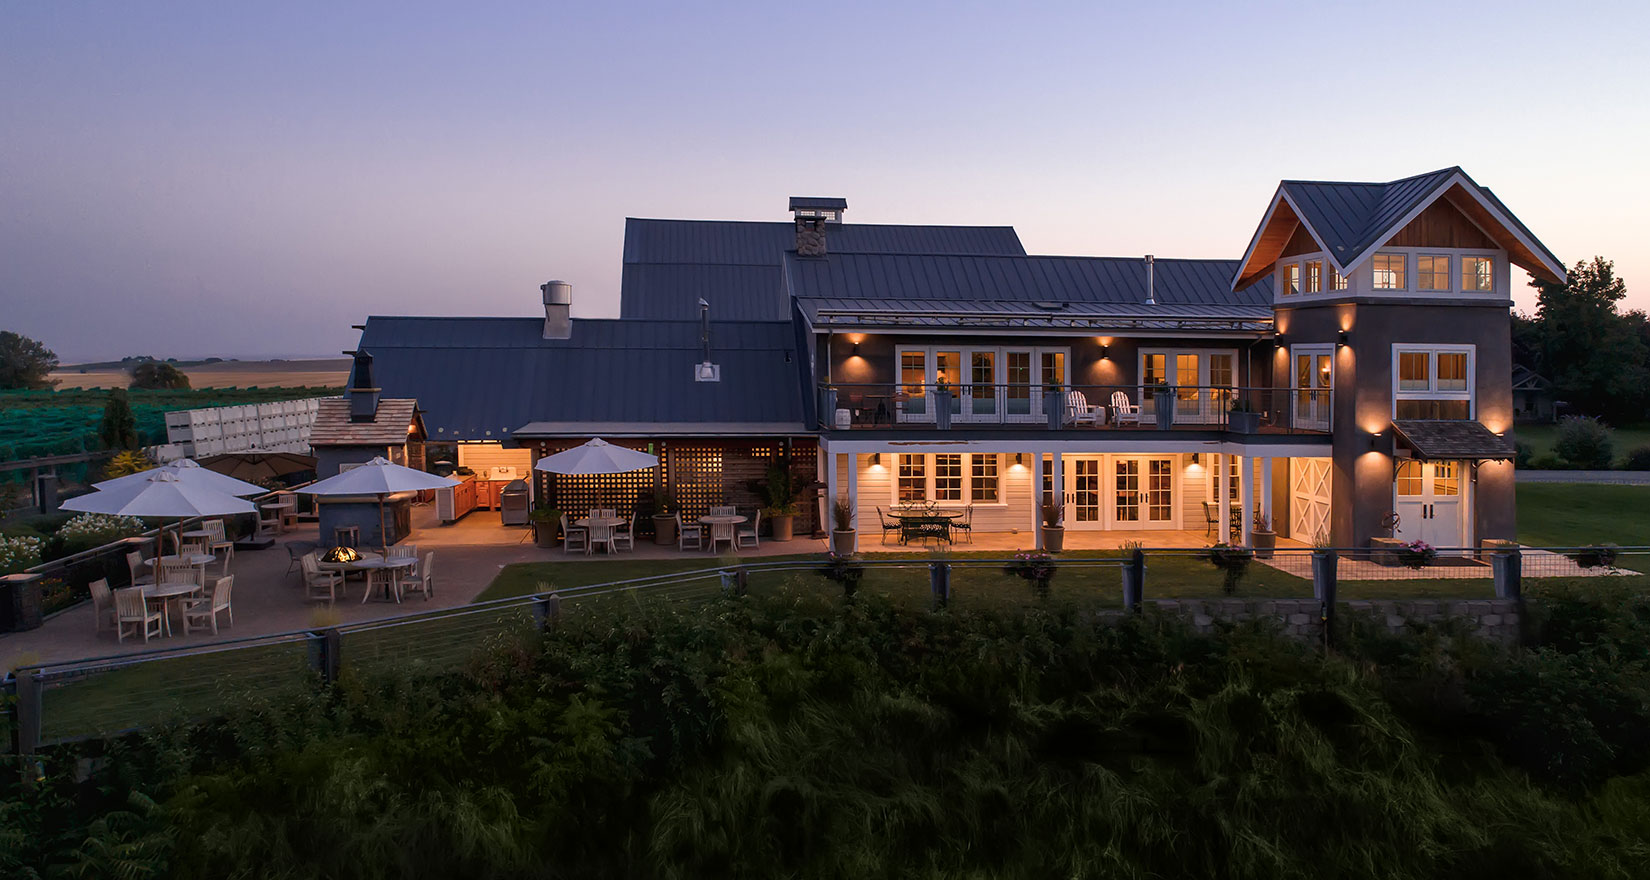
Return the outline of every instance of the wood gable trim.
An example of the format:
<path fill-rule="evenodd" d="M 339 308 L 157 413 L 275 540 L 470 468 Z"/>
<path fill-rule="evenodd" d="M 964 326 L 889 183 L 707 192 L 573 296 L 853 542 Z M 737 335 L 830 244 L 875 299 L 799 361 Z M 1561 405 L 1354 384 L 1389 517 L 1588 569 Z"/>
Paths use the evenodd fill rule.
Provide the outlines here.
<path fill-rule="evenodd" d="M 1284 247 L 1279 255 L 1280 258 L 1296 256 L 1308 253 L 1321 252 L 1323 248 L 1312 235 L 1305 223 L 1300 223 L 1294 233 Z"/>
<path fill-rule="evenodd" d="M 1279 188 L 1246 252 L 1232 287 L 1235 291 L 1247 287 L 1271 271 L 1276 262 L 1299 233 L 1304 232 L 1317 250 L 1326 250 L 1317 236 L 1304 221 L 1280 183 Z"/>
<path fill-rule="evenodd" d="M 1419 247 L 1497 249 L 1501 246 L 1477 224 L 1466 216 L 1447 197 L 1431 204 L 1387 241 L 1386 245 L 1392 247 Z"/>

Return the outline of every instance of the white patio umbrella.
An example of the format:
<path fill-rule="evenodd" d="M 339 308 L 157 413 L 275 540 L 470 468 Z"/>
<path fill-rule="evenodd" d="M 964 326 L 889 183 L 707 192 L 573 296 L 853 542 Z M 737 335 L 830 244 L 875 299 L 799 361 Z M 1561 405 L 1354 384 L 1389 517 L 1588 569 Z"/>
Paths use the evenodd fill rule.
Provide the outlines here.
<path fill-rule="evenodd" d="M 156 468 L 132 476 L 142 476 L 141 480 L 130 480 L 84 495 L 65 500 L 60 506 L 63 510 L 162 519 L 175 519 L 180 524 L 185 519 L 201 516 L 222 516 L 255 513 L 257 508 L 251 502 L 203 485 L 197 485 L 181 477 L 177 471 L 165 468 Z M 164 555 L 165 522 L 160 527 L 157 556 Z"/>
<path fill-rule="evenodd" d="M 384 503 L 389 495 L 404 492 L 444 488 L 459 485 L 459 481 L 395 464 L 382 457 L 376 457 L 366 463 L 295 491 L 305 494 L 334 497 L 347 496 L 376 496 L 379 504 L 381 545 L 387 556 L 387 537 L 384 533 Z"/>
<path fill-rule="evenodd" d="M 541 459 L 534 465 L 534 469 L 551 473 L 574 475 L 609 474 L 620 473 L 654 467 L 659 461 L 657 456 L 629 448 L 611 445 L 598 437 L 577 447 L 559 452 Z"/>
<path fill-rule="evenodd" d="M 100 490 L 107 490 L 131 484 L 140 484 L 148 480 L 153 473 L 162 471 L 174 473 L 178 480 L 189 485 L 209 489 L 232 496 L 249 496 L 262 494 L 269 491 L 263 487 L 228 476 L 203 467 L 192 459 L 182 458 L 158 467 L 95 483 L 94 487 Z"/>

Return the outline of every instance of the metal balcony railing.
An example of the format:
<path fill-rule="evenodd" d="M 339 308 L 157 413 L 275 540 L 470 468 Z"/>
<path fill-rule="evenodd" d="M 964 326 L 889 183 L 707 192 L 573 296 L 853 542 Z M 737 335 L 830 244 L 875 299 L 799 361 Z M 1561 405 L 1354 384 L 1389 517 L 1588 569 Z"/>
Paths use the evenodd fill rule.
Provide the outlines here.
<path fill-rule="evenodd" d="M 1225 386 L 1056 385 L 998 384 L 861 384 L 829 383 L 819 385 L 820 426 L 828 430 L 909 429 L 948 430 L 990 428 L 1065 430 L 1216 430 L 1240 433 L 1328 433 L 1331 428 L 1332 392 L 1327 389 L 1306 390 Z"/>

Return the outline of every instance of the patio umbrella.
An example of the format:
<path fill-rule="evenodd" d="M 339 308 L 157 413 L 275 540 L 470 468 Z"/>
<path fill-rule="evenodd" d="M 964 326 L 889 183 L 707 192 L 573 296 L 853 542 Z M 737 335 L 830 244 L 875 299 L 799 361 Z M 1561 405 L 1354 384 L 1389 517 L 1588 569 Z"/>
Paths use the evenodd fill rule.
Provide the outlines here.
<path fill-rule="evenodd" d="M 184 478 L 177 469 L 162 467 L 132 475 L 143 478 L 138 480 L 125 478 L 100 484 L 99 491 L 65 500 L 59 505 L 64 510 L 138 517 L 177 520 L 180 526 L 184 519 L 201 516 L 222 516 L 255 513 L 256 509 L 252 502 Z M 157 557 L 164 554 L 164 521 L 159 536 Z M 260 487 L 252 487 L 255 491 L 262 492 Z"/>
<path fill-rule="evenodd" d="M 191 459 L 183 458 L 158 467 L 95 483 L 94 488 L 104 491 L 126 486 L 141 486 L 150 480 L 151 475 L 160 472 L 171 473 L 181 482 L 191 487 L 206 489 L 231 496 L 251 496 L 268 492 L 265 488 L 206 468 Z"/>
<path fill-rule="evenodd" d="M 598 437 L 576 447 L 539 459 L 533 469 L 557 474 L 580 475 L 622 473 L 657 466 L 659 460 L 656 455 L 609 444 Z"/>
<path fill-rule="evenodd" d="M 199 460 L 199 467 L 221 474 L 245 481 L 273 480 L 296 473 L 316 470 L 317 458 L 294 453 L 253 451 L 215 455 Z"/>
<path fill-rule="evenodd" d="M 392 463 L 382 457 L 376 457 L 367 463 L 296 490 L 300 493 L 318 496 L 376 496 L 379 505 L 381 546 L 387 556 L 387 538 L 384 527 L 384 503 L 389 495 L 404 492 L 444 488 L 459 485 L 459 481 Z"/>

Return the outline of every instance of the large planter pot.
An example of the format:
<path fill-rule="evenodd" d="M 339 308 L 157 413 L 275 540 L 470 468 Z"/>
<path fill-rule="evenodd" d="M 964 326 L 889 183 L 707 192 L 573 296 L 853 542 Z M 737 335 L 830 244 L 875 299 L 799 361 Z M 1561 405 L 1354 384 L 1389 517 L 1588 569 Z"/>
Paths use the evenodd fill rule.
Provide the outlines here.
<path fill-rule="evenodd" d="M 1263 559 L 1271 558 L 1274 554 L 1276 538 L 1276 533 L 1271 531 L 1254 531 L 1251 536 L 1252 544 L 1256 557 Z"/>
<path fill-rule="evenodd" d="M 793 532 L 794 514 L 780 514 L 769 517 L 772 525 L 772 540 L 781 542 L 793 540 Z"/>
<path fill-rule="evenodd" d="M 933 392 L 933 399 L 935 407 L 935 424 L 937 430 L 950 430 L 952 414 L 951 409 L 952 395 L 949 390 L 941 389 Z"/>
<path fill-rule="evenodd" d="M 1260 421 L 1260 412 L 1233 411 L 1228 413 L 1228 427 L 1231 432 L 1250 434 L 1258 433 Z"/>
<path fill-rule="evenodd" d="M 667 546 L 675 544 L 677 538 L 675 516 L 657 514 L 652 516 L 654 531 L 654 540 L 656 545 Z"/>
<path fill-rule="evenodd" d="M 830 541 L 831 551 L 838 556 L 849 556 L 855 552 L 855 546 L 856 530 L 832 530 Z"/>
<path fill-rule="evenodd" d="M 1045 551 L 1051 553 L 1058 553 L 1063 551 L 1064 526 L 1050 526 L 1044 525 L 1043 530 L 1043 542 Z"/>
<path fill-rule="evenodd" d="M 1176 403 L 1176 398 L 1173 388 L 1154 394 L 1153 407 L 1157 430 L 1169 430 L 1174 422 L 1174 411 Z"/>
<path fill-rule="evenodd" d="M 533 521 L 534 538 L 536 546 L 543 548 L 552 548 L 557 544 L 559 524 L 556 520 Z"/>

